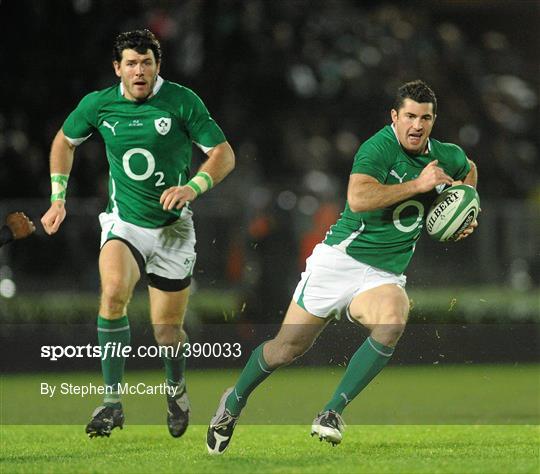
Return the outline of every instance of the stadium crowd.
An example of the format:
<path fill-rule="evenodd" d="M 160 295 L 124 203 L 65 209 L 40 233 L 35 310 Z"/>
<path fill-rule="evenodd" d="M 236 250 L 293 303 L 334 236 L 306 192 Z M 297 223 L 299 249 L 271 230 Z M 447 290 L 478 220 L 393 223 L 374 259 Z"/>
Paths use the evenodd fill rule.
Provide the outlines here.
<path fill-rule="evenodd" d="M 478 9 L 448 9 L 412 2 L 409 7 L 351 0 L 266 2 L 261 0 L 156 2 L 140 0 L 110 7 L 108 1 L 76 0 L 53 3 L 34 1 L 2 5 L 4 27 L 19 30 L 17 45 L 2 52 L 17 73 L 5 79 L 0 117 L 0 147 L 2 195 L 6 197 L 41 197 L 49 194 L 47 159 L 49 142 L 63 118 L 88 90 L 103 88 L 115 80 L 107 58 L 109 45 L 116 32 L 147 25 L 162 41 L 166 59 L 163 76 L 199 90 L 238 150 L 240 171 L 231 176 L 229 190 L 239 189 L 236 184 L 249 182 L 279 189 L 302 178 L 307 192 L 336 194 L 333 185 L 343 186 L 356 147 L 388 118 L 382 115 L 390 104 L 397 83 L 422 76 L 438 93 L 441 115 L 434 136 L 461 144 L 477 162 L 482 174 L 481 196 L 537 197 L 539 144 L 535 124 L 538 113 L 538 91 L 533 42 L 528 46 L 523 30 L 504 23 L 509 13 L 522 22 L 533 21 L 538 12 L 533 2 L 521 2 L 511 11 L 500 4 L 477 19 Z M 104 193 L 107 167 L 96 142 L 79 150 L 79 163 L 69 187 L 71 196 L 86 197 Z M 10 20 L 26 10 L 24 25 Z M 24 175 L 26 184 L 23 190 L 15 177 Z"/>
<path fill-rule="evenodd" d="M 158 35 L 164 50 L 163 77 L 197 90 L 236 150 L 237 168 L 220 187 L 219 195 L 196 204 L 202 208 L 216 205 L 238 210 L 243 236 L 251 246 L 231 237 L 226 249 L 227 260 L 221 266 L 229 282 L 242 280 L 269 300 L 266 306 L 273 313 L 272 302 L 286 298 L 299 269 L 289 262 L 302 262 L 340 211 L 351 162 L 358 145 L 391 119 L 387 115 L 398 83 L 421 77 L 438 93 L 440 116 L 432 136 L 461 145 L 478 166 L 481 177 L 479 191 L 483 200 L 503 197 L 540 204 L 540 140 L 536 125 L 539 110 L 538 79 L 534 34 L 539 11 L 536 2 L 524 0 L 510 4 L 504 1 L 436 2 L 411 1 L 407 3 L 345 0 L 292 0 L 288 1 L 238 0 L 131 1 L 110 3 L 104 0 L 65 0 L 57 2 L 26 1 L 0 3 L 0 25 L 6 36 L 15 38 L 14 47 L 2 48 L 0 55 L 13 73 L 4 75 L 0 116 L 0 187 L 3 199 L 40 198 L 45 206 L 49 190 L 48 154 L 51 140 L 69 112 L 88 91 L 106 87 L 116 80 L 110 62 L 110 44 L 118 32 L 147 26 Z M 77 151 L 77 162 L 70 179 L 68 198 L 106 199 L 108 167 L 100 141 L 94 137 Z M 273 267 L 290 269 L 276 280 Z M 208 225 L 202 218 L 197 225 Z"/>

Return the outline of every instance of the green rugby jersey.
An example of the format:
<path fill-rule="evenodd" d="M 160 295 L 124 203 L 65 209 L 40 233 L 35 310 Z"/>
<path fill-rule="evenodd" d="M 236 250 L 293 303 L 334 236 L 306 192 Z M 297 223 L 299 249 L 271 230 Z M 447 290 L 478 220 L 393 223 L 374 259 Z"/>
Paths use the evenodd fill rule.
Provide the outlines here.
<path fill-rule="evenodd" d="M 359 261 L 377 268 L 400 274 L 405 271 L 412 257 L 424 223 L 424 215 L 442 187 L 438 189 L 417 195 L 385 208 L 356 213 L 351 210 L 348 203 L 336 224 L 331 227 L 325 238 L 324 243 L 342 251 Z M 453 144 L 440 142 L 430 138 L 427 154 L 417 155 L 410 155 L 403 150 L 391 126 L 386 126 L 361 145 L 355 156 L 351 174 L 357 173 L 366 174 L 373 177 L 383 184 L 397 184 L 415 179 L 430 161 L 437 159 L 441 168 L 450 176 L 457 180 L 463 180 L 471 169 L 463 149 Z"/>
<path fill-rule="evenodd" d="M 172 186 L 184 185 L 189 180 L 192 152 L 192 142 L 196 144 L 205 152 L 226 140 L 224 134 L 212 118 L 200 98 L 190 89 L 158 77 L 151 98 L 140 102 L 130 101 L 124 97 L 122 84 L 91 93 L 85 96 L 63 124 L 63 131 L 67 139 L 74 145 L 79 145 L 97 130 L 103 138 L 110 170 L 109 175 L 109 200 L 106 212 L 118 214 L 122 220 L 147 228 L 155 228 L 167 225 L 178 219 L 182 210 L 164 211 L 159 201 L 162 191 Z"/>

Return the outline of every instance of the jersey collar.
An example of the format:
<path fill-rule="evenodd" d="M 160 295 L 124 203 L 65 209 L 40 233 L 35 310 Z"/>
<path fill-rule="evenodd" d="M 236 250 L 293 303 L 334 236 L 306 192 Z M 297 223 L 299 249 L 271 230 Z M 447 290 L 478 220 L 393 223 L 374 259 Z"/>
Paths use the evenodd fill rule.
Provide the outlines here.
<path fill-rule="evenodd" d="M 152 91 L 152 94 L 146 99 L 149 99 L 156 95 L 162 86 L 164 82 L 164 81 L 162 77 L 158 75 Z M 122 81 L 120 81 L 119 90 L 122 97 L 124 96 L 124 87 Z"/>
<path fill-rule="evenodd" d="M 401 146 L 394 124 L 390 124 L 390 125 L 398 142 L 399 145 Z M 428 137 L 427 144 L 427 153 L 423 153 L 426 154 L 427 154 L 431 152 L 431 143 L 429 138 Z"/>

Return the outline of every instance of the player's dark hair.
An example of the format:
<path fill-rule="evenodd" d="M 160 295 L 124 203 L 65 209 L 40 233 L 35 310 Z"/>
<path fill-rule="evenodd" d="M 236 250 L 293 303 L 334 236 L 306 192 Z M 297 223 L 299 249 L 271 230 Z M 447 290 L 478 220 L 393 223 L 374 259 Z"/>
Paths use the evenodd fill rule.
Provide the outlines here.
<path fill-rule="evenodd" d="M 121 33 L 116 37 L 113 49 L 113 61 L 121 62 L 123 49 L 132 49 L 141 54 L 145 54 L 149 49 L 153 51 L 156 60 L 159 64 L 162 55 L 160 43 L 152 32 L 147 29 L 137 30 Z"/>
<path fill-rule="evenodd" d="M 394 108 L 397 112 L 403 106 L 404 100 L 408 98 L 419 103 L 432 103 L 433 107 L 433 113 L 436 114 L 437 110 L 437 100 L 434 92 L 426 83 L 421 80 L 413 80 L 415 81 L 408 82 L 399 87 L 395 100 Z"/>

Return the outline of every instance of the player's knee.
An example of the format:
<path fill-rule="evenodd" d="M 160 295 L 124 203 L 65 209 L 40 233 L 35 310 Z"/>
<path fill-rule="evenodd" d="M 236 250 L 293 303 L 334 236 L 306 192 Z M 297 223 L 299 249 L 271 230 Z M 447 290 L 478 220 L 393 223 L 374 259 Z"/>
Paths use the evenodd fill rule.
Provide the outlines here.
<path fill-rule="evenodd" d="M 115 314 L 123 312 L 129 301 L 130 297 L 129 288 L 122 281 L 116 280 L 112 280 L 102 284 L 101 304 L 102 310 L 103 310 L 111 314 Z"/>
<path fill-rule="evenodd" d="M 298 343 L 294 342 L 283 342 L 273 341 L 276 343 L 272 346 L 272 367 L 278 367 L 285 366 L 290 364 L 296 359 L 305 353 L 308 348 L 305 348 L 303 344 Z"/>
<path fill-rule="evenodd" d="M 153 324 L 154 337 L 158 345 L 165 346 L 176 345 L 180 341 L 181 337 L 181 329 L 180 325 L 170 324 Z"/>
<path fill-rule="evenodd" d="M 379 342 L 388 346 L 395 346 L 404 332 L 407 320 L 405 316 L 396 314 L 390 314 L 381 319 L 380 323 L 375 326 L 372 330 L 372 336 Z"/>

